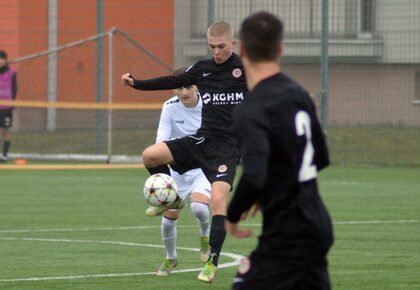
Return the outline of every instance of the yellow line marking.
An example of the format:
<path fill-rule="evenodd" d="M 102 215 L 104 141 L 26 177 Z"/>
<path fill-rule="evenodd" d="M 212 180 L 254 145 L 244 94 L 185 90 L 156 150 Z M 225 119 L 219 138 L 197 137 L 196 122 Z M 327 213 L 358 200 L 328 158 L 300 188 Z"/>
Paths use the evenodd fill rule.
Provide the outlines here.
<path fill-rule="evenodd" d="M 68 109 L 74 109 L 91 110 L 95 109 L 100 110 L 110 110 L 108 109 L 117 110 L 162 110 L 162 103 L 113 103 L 111 104 L 107 103 L 85 102 L 56 102 L 34 101 L 26 101 L 20 100 L 10 101 L 0 100 L 0 105 L 3 106 L 24 107 L 37 108 L 45 108 Z"/>
<path fill-rule="evenodd" d="M 140 169 L 144 168 L 144 164 L 48 164 L 26 165 L 19 165 L 11 164 L 9 165 L 0 165 L 0 170 L 73 170 L 96 169 Z"/>

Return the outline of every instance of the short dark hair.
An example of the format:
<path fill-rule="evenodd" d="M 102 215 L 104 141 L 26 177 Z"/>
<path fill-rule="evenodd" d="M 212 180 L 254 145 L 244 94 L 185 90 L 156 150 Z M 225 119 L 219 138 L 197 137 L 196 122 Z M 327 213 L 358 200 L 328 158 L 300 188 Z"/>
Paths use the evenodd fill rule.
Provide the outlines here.
<path fill-rule="evenodd" d="M 240 38 L 242 47 L 247 57 L 252 61 L 267 61 L 276 60 L 278 55 L 278 48 L 282 42 L 283 34 L 283 24 L 281 20 L 271 13 L 262 11 L 248 16 L 242 23 L 240 31 Z"/>

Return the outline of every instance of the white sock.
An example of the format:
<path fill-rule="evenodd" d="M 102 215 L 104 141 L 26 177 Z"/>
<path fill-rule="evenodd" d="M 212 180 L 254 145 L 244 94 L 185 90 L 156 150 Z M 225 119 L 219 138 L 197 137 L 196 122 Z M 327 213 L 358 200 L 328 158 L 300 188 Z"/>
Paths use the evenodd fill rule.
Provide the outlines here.
<path fill-rule="evenodd" d="M 177 220 L 174 220 L 168 219 L 163 216 L 162 218 L 161 229 L 162 240 L 165 247 L 167 251 L 167 258 L 171 259 L 175 259 L 177 258 L 176 247 L 177 229 L 176 228 Z"/>
<path fill-rule="evenodd" d="M 209 234 L 209 216 L 210 216 L 209 212 L 209 208 L 206 204 L 198 202 L 191 202 L 191 209 L 194 216 L 195 216 L 200 227 L 200 236 L 208 236 Z"/>

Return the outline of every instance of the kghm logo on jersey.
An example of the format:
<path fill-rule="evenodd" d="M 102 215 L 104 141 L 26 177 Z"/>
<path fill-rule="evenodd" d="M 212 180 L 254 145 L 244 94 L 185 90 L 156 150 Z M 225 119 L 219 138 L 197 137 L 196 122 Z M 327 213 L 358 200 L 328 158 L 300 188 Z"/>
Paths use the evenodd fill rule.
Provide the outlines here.
<path fill-rule="evenodd" d="M 204 104 L 208 104 L 210 102 L 214 105 L 222 105 L 233 104 L 231 105 L 240 104 L 243 100 L 243 92 L 239 92 L 241 93 L 215 93 L 209 94 L 211 93 L 205 93 L 201 96 Z"/>

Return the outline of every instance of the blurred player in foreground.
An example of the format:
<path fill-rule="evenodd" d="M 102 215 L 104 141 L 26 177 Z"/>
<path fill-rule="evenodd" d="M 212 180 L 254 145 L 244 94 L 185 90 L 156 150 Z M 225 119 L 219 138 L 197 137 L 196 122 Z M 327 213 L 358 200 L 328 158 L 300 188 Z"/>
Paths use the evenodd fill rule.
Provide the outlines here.
<path fill-rule="evenodd" d="M 183 73 L 177 76 L 168 76 L 147 80 L 136 80 L 129 73 L 122 75 L 122 83 L 140 90 L 158 90 L 173 89 L 195 85 L 203 102 L 201 126 L 195 135 L 190 135 L 150 146 L 143 153 L 143 161 L 150 173 L 158 173 L 162 164 L 171 164 L 175 170 L 181 174 L 192 169 L 201 168 L 212 187 L 211 197 L 212 217 L 209 241 L 211 251 L 209 259 L 198 276 L 199 281 L 211 283 L 216 275 L 219 256 L 226 236 L 225 225 L 227 198 L 233 184 L 240 155 L 238 143 L 233 133 L 233 125 L 232 114 L 235 107 L 243 101 L 246 91 L 245 77 L 242 64 L 238 55 L 232 52 L 236 42 L 233 37 L 233 30 L 229 23 L 220 20 L 211 25 L 207 32 L 207 39 L 212 58 L 200 61 L 190 67 Z"/>
<path fill-rule="evenodd" d="M 308 93 L 298 84 L 282 72 L 277 61 L 282 53 L 282 42 L 283 26 L 281 21 L 270 13 L 260 12 L 247 17 L 242 24 L 240 34 L 241 44 L 240 53 L 246 71 L 249 93 L 246 100 L 238 107 L 234 114 L 235 132 L 241 145 L 243 160 L 243 172 L 232 200 L 228 207 L 226 227 L 227 231 L 237 237 L 246 237 L 251 235 L 251 231 L 238 229 L 238 222 L 244 218 L 253 205 L 258 205 L 263 215 L 263 228 L 257 247 L 249 258 L 242 261 L 232 289 L 296 289 L 309 290 L 314 289 L 325 290 L 330 289 L 330 285 L 327 264 L 327 254 L 333 243 L 332 224 L 328 213 L 319 195 L 317 183 L 317 171 L 329 165 L 328 151 L 316 113 L 315 106 Z"/>
<path fill-rule="evenodd" d="M 162 110 L 158 129 L 156 143 L 160 143 L 172 139 L 182 137 L 196 133 L 201 124 L 201 116 L 202 102 L 198 95 L 197 95 L 197 86 L 181 87 L 175 90 L 176 96 L 165 102 Z M 178 194 L 183 202 L 191 193 L 191 209 L 193 214 L 196 218 L 200 229 L 200 258 L 203 262 L 207 262 L 209 251 L 209 206 L 211 191 L 211 186 L 201 169 L 193 169 L 182 174 L 170 169 L 170 174 L 178 185 Z M 146 214 L 153 216 L 159 215 L 163 212 L 161 228 L 162 239 L 166 249 L 167 255 L 162 264 L 156 273 L 159 276 L 168 276 L 177 264 L 176 242 L 177 234 L 176 224 L 180 213 L 178 209 L 168 209 L 164 207 L 157 207 L 151 206 L 146 210 Z M 184 72 L 186 68 L 175 71 L 174 76 Z"/>
<path fill-rule="evenodd" d="M 0 100 L 10 101 L 15 99 L 17 94 L 17 86 L 16 73 L 13 69 L 8 66 L 7 55 L 6 51 L 0 50 Z M 10 129 L 12 125 L 13 117 L 13 108 L 10 106 L 0 106 L 0 127 L 2 135 L 3 141 L 3 146 L 2 155 L 0 155 L 0 163 L 7 162 L 8 154 L 9 149 L 11 144 L 11 134 Z"/>

